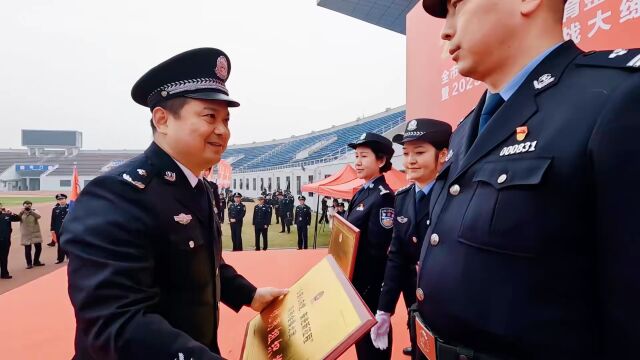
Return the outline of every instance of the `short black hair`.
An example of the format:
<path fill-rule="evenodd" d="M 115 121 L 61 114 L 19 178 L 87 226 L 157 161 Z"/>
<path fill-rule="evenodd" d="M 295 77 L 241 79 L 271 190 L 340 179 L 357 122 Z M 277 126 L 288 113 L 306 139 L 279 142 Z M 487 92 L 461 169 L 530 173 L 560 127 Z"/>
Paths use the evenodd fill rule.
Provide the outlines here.
<path fill-rule="evenodd" d="M 380 173 L 384 173 L 390 170 L 392 166 L 391 160 L 389 155 L 382 152 L 378 152 L 378 151 L 372 149 L 377 160 L 385 159 L 385 161 L 384 165 L 380 167 Z"/>
<path fill-rule="evenodd" d="M 188 102 L 190 98 L 184 97 L 178 97 L 176 98 L 170 99 L 160 103 L 154 107 L 160 107 L 164 109 L 168 112 L 175 117 L 179 117 L 181 111 Z M 153 122 L 153 117 L 150 120 L 150 125 L 154 134 L 157 130 Z M 153 111 L 152 107 L 151 111 Z"/>
<path fill-rule="evenodd" d="M 31 205 L 33 204 L 31 201 L 27 200 L 26 199 L 23 203 L 23 205 L 28 205 L 26 204 Z"/>

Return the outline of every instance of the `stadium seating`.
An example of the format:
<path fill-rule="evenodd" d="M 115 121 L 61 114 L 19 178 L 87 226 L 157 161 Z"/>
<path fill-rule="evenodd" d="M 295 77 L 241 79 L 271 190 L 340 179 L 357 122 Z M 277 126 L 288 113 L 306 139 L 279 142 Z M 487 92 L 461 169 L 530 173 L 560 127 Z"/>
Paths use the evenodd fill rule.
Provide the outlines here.
<path fill-rule="evenodd" d="M 355 140 L 366 131 L 385 133 L 405 121 L 405 111 L 403 106 L 380 114 L 309 134 L 267 142 L 229 146 L 223 157 L 233 168 L 234 174 L 272 168 L 287 168 L 306 165 L 315 162 L 330 162 L 346 154 L 349 150 L 346 145 Z M 93 150 L 80 150 L 75 154 L 67 154 L 62 150 L 49 150 L 40 152 L 37 157 L 24 149 L 11 149 L 9 150 L 0 150 L 0 174 L 17 164 L 26 165 L 50 165 L 52 170 L 39 170 L 28 174 L 19 172 L 17 176 L 26 177 L 52 176 L 62 177 L 71 176 L 75 164 L 83 177 L 94 177 L 118 164 L 126 161 L 141 153 L 141 151 Z"/>

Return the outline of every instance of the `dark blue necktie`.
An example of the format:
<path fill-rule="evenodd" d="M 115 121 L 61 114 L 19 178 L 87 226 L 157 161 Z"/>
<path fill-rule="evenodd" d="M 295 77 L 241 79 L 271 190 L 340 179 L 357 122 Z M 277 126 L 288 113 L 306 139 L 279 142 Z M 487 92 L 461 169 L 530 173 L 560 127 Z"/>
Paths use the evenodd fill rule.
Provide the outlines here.
<path fill-rule="evenodd" d="M 505 102 L 505 101 L 499 93 L 488 93 L 480 118 L 478 133 L 478 135 L 483 131 L 489 121 L 492 117 L 497 111 Z"/>
<path fill-rule="evenodd" d="M 420 207 L 419 206 L 419 205 L 426 196 L 425 192 L 421 190 L 417 192 L 415 202 L 416 200 L 416 208 Z"/>

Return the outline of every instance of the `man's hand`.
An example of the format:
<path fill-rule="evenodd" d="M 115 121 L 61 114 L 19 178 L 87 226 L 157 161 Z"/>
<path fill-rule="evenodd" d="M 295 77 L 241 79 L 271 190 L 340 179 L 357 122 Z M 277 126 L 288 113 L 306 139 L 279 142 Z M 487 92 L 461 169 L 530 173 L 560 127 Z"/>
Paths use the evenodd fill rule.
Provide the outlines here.
<path fill-rule="evenodd" d="M 268 305 L 274 300 L 281 296 L 288 294 L 288 289 L 279 289 L 271 287 L 267 287 L 265 288 L 258 288 L 251 303 L 250 307 L 256 312 L 260 312 Z"/>
<path fill-rule="evenodd" d="M 370 334 L 372 341 L 373 345 L 378 349 L 383 350 L 387 349 L 388 345 L 389 332 L 390 328 L 390 314 L 378 310 L 376 316 L 377 324 L 371 329 Z"/>
<path fill-rule="evenodd" d="M 228 220 L 232 223 L 236 222 L 236 220 L 232 218 L 231 218 Z"/>
<path fill-rule="evenodd" d="M 51 231 L 51 237 L 53 242 L 57 242 L 57 239 L 55 231 Z"/>
<path fill-rule="evenodd" d="M 268 225 L 265 225 L 264 228 L 267 229 L 268 229 Z"/>

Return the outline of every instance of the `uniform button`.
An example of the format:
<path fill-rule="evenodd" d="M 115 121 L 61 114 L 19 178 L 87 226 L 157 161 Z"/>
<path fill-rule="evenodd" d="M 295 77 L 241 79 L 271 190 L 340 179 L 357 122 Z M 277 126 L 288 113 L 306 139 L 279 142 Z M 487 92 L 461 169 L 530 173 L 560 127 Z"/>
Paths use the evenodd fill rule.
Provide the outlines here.
<path fill-rule="evenodd" d="M 459 185 L 455 184 L 454 185 L 450 187 L 449 191 L 451 195 L 456 196 L 459 194 L 461 189 Z"/>
<path fill-rule="evenodd" d="M 423 301 L 424 299 L 424 294 L 422 289 L 421 288 L 417 288 L 416 292 L 416 296 L 418 301 Z"/>
<path fill-rule="evenodd" d="M 190 248 L 194 248 L 195 244 L 194 241 L 189 241 L 189 243 L 188 243 Z"/>
<path fill-rule="evenodd" d="M 507 180 L 507 175 L 505 174 L 503 174 L 499 176 L 497 180 L 498 184 L 502 184 L 503 183 Z"/>
<path fill-rule="evenodd" d="M 417 243 L 417 238 L 414 236 L 412 239 L 414 243 Z"/>
<path fill-rule="evenodd" d="M 426 223 L 428 227 L 430 224 L 430 219 L 428 219 Z"/>
<path fill-rule="evenodd" d="M 433 246 L 437 246 L 439 242 L 439 238 L 438 234 L 432 234 L 430 240 L 430 244 Z"/>

